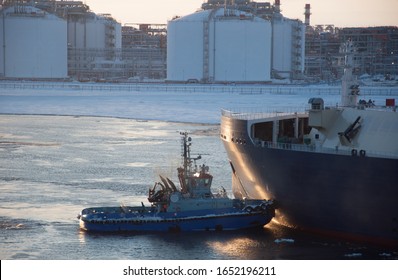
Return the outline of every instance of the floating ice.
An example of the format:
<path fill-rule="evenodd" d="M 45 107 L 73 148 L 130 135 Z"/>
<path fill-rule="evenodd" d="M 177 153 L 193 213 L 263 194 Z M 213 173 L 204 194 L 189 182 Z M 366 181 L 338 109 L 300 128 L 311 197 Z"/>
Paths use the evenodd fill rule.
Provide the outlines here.
<path fill-rule="evenodd" d="M 379 256 L 384 257 L 390 257 L 393 255 L 390 253 L 380 253 Z"/>
<path fill-rule="evenodd" d="M 351 254 L 346 254 L 343 256 L 351 258 L 361 257 L 362 255 L 362 253 L 349 253 Z"/>
<path fill-rule="evenodd" d="M 279 244 L 280 243 L 294 243 L 294 239 L 282 238 L 278 239 L 277 238 L 274 242 Z"/>
<path fill-rule="evenodd" d="M 28 82 L 1 82 L 0 87 L 0 114 L 33 114 L 56 115 L 89 116 L 116 117 L 143 120 L 151 120 L 218 124 L 220 120 L 221 109 L 237 110 L 251 113 L 269 111 L 267 112 L 283 111 L 292 112 L 305 110 L 308 105 L 308 99 L 315 96 L 321 96 L 329 106 L 335 106 L 340 100 L 340 86 L 322 85 L 237 85 L 233 86 L 215 85 L 205 85 L 129 84 L 108 85 L 88 84 Z M 363 98 L 375 100 L 376 104 L 383 104 L 386 98 L 398 95 L 397 87 L 364 87 L 361 92 Z"/>

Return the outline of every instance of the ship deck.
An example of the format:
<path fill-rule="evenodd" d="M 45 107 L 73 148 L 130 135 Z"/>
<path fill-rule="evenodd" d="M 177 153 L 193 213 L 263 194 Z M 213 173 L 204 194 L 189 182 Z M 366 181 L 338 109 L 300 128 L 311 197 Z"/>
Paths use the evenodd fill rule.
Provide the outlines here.
<path fill-rule="evenodd" d="M 364 156 L 380 158 L 398 159 L 398 155 L 397 153 L 381 151 L 367 150 L 365 154 L 358 150 L 353 149 L 349 147 L 341 147 L 335 148 L 327 147 L 313 143 L 309 144 L 303 143 L 286 143 L 275 141 L 266 141 L 253 137 L 248 130 L 248 135 L 250 135 L 250 139 L 254 146 L 258 148 L 266 148 L 288 150 L 304 152 L 318 153 L 331 154 L 345 156 Z M 277 111 L 271 109 L 267 111 L 259 112 L 252 111 L 252 112 L 236 110 L 232 111 L 233 110 L 222 109 L 221 113 L 223 118 L 229 118 L 227 119 L 247 121 L 247 125 L 248 129 L 253 124 L 261 122 L 271 122 L 275 120 L 281 120 L 293 118 L 308 118 L 309 110 L 301 111 L 296 108 L 291 108 L 285 111 Z M 365 109 L 371 111 L 375 111 L 379 110 L 386 111 L 384 107 L 374 107 Z M 225 141 L 225 137 L 221 137 L 224 141 Z M 343 109 L 343 107 L 335 107 L 338 108 Z"/>

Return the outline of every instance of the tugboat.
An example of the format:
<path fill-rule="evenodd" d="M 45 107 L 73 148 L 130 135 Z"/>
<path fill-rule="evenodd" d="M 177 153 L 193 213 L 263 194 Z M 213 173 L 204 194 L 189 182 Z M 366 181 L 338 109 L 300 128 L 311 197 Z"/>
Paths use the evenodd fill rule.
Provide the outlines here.
<path fill-rule="evenodd" d="M 80 223 L 80 228 L 87 231 L 107 232 L 152 231 L 213 231 L 247 229 L 256 227 L 260 228 L 267 224 L 275 216 L 274 202 L 270 200 L 256 199 L 252 200 L 242 199 L 230 199 L 223 187 L 218 193 L 212 193 L 211 186 L 213 177 L 209 172 L 209 167 L 203 164 L 198 167 L 196 163 L 201 157 L 192 158 L 190 150 L 192 138 L 185 132 L 181 134 L 182 141 L 182 167 L 177 168 L 180 188 L 176 186 L 169 178 L 160 177 L 161 181 L 156 183 L 149 190 L 148 201 L 152 204 L 146 207 L 143 202 L 141 206 L 94 207 L 83 209 L 78 216 Z"/>

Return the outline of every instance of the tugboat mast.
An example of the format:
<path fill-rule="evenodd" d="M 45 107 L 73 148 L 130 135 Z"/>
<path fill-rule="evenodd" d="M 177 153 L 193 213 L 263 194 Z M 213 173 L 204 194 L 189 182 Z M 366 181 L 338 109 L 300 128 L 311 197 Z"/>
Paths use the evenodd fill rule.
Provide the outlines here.
<path fill-rule="evenodd" d="M 188 175 L 188 170 L 189 172 L 191 168 L 190 149 L 190 144 L 191 138 L 189 137 L 187 132 L 183 132 L 179 133 L 182 135 L 182 143 L 183 151 L 182 155 L 183 159 L 184 177 Z"/>
<path fill-rule="evenodd" d="M 189 191 L 189 181 L 188 179 L 191 174 L 192 164 L 192 160 L 190 156 L 190 145 L 191 137 L 189 137 L 187 132 L 179 132 L 182 137 L 181 141 L 182 147 L 182 167 L 177 168 L 178 174 L 178 176 L 183 194 Z"/>
<path fill-rule="evenodd" d="M 201 155 L 195 158 L 191 158 L 190 149 L 192 139 L 189 137 L 187 132 L 181 132 L 182 138 L 182 146 L 183 150 L 182 152 L 183 164 L 184 174 L 185 176 L 189 176 L 193 173 L 197 172 L 196 167 L 195 165 L 195 170 L 193 170 L 192 163 L 193 162 L 197 160 L 201 159 Z"/>

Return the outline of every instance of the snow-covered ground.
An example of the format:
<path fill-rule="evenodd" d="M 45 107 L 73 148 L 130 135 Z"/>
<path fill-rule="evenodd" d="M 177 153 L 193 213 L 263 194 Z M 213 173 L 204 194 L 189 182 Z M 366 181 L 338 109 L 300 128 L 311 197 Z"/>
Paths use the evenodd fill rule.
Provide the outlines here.
<path fill-rule="evenodd" d="M 227 109 L 251 112 L 294 111 L 304 111 L 308 105 L 308 99 L 312 97 L 323 97 L 326 105 L 333 106 L 340 102 L 339 86 L 307 86 L 239 85 L 178 85 L 156 84 L 112 84 L 34 83 L 0 82 L 0 114 L 34 114 L 57 115 L 102 116 L 117 117 L 146 120 L 156 120 L 201 123 L 220 123 L 221 109 Z M 361 99 L 374 99 L 377 105 L 384 105 L 386 98 L 398 98 L 398 87 L 381 88 L 367 87 L 362 91 Z"/>

